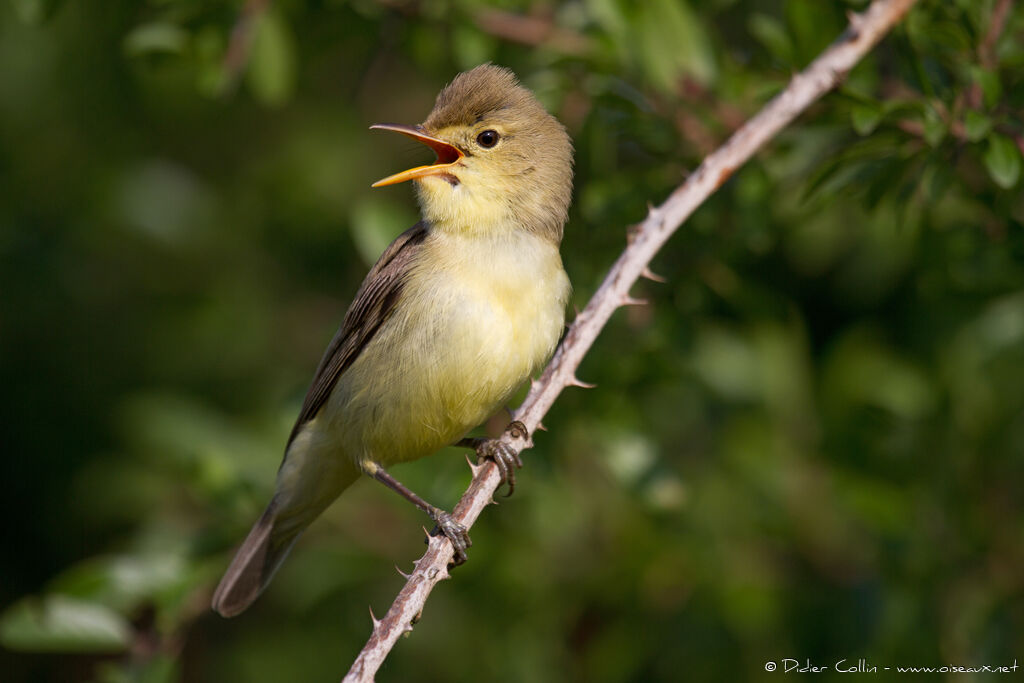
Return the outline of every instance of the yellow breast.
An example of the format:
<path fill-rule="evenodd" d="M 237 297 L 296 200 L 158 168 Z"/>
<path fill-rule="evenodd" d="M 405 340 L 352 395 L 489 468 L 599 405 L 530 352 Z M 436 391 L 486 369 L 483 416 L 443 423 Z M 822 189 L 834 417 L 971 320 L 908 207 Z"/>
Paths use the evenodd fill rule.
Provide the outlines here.
<path fill-rule="evenodd" d="M 386 464 L 421 457 L 457 440 L 499 408 L 520 385 L 548 359 L 561 334 L 570 287 L 556 246 L 547 240 L 519 230 L 471 234 L 437 231 L 430 233 L 393 314 L 337 385 L 325 411 L 334 417 L 331 430 L 346 444 L 345 453 L 356 459 L 368 457 Z"/>

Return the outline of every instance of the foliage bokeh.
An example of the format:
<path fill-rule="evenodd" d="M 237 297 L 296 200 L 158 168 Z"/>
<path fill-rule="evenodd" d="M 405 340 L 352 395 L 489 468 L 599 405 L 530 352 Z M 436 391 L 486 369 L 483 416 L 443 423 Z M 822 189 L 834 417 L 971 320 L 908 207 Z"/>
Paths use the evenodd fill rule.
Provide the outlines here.
<path fill-rule="evenodd" d="M 0 6 L 0 379 L 3 391 L 5 510 L 0 665 L 3 681 L 309 681 L 338 679 L 370 633 L 367 606 L 383 612 L 421 548 L 420 513 L 371 482 L 355 486 L 308 532 L 268 592 L 246 616 L 227 622 L 207 611 L 211 587 L 268 496 L 281 449 L 314 366 L 366 270 L 389 240 L 417 219 L 410 189 L 369 190 L 368 183 L 422 158 L 423 151 L 365 130 L 374 121 L 418 122 L 451 75 L 487 60 L 512 67 L 569 128 L 577 148 L 575 201 L 562 252 L 581 308 L 625 242 L 627 228 L 835 37 L 862 3 L 812 0 L 575 0 L 449 0 L 89 3 L 13 0 Z M 392 654 L 379 680 L 605 681 L 762 679 L 766 661 L 864 659 L 882 665 L 1007 665 L 1024 652 L 1024 200 L 1020 181 L 1024 126 L 1024 10 L 1005 0 L 924 1 L 845 82 L 724 186 L 671 241 L 652 267 L 667 281 L 636 286 L 651 305 L 620 310 L 579 371 L 596 390 L 568 390 L 548 417 L 513 497 L 487 512 L 473 531 L 472 559 L 434 593 L 418 627 Z M 398 469 L 397 474 L 424 497 L 450 507 L 469 480 L 462 454 L 453 450 Z"/>

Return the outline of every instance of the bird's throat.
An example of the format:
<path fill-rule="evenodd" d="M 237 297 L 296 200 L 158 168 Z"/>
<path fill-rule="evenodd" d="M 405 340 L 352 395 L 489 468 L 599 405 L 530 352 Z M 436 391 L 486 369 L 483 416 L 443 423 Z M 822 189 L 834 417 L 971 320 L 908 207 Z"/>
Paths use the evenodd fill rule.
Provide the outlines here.
<path fill-rule="evenodd" d="M 416 185 L 423 218 L 434 230 L 456 235 L 491 236 L 501 239 L 506 239 L 517 234 L 530 234 L 542 237 L 557 246 L 562 235 L 548 234 L 544 222 L 538 219 L 537 207 L 526 206 L 494 188 L 480 187 L 475 178 L 449 178 L 439 175 L 417 180 Z"/>

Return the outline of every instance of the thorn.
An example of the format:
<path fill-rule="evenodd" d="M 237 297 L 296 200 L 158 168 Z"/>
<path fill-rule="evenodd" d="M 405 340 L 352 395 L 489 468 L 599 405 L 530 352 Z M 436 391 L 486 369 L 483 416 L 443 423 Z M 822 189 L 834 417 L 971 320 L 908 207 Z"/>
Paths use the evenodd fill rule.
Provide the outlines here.
<path fill-rule="evenodd" d="M 635 298 L 629 295 L 627 295 L 622 298 L 619 305 L 621 306 L 640 305 L 647 305 L 649 302 L 645 299 L 641 299 Z"/>
<path fill-rule="evenodd" d="M 652 281 L 660 283 L 666 283 L 668 279 L 651 271 L 650 268 L 645 266 L 640 275 L 645 278 Z"/>
<path fill-rule="evenodd" d="M 538 421 L 534 429 L 534 431 L 548 431 L 547 427 L 542 423 L 543 422 Z"/>
<path fill-rule="evenodd" d="M 413 632 L 413 625 L 414 624 L 410 623 L 404 626 L 403 631 L 403 635 L 407 635 Z"/>
<path fill-rule="evenodd" d="M 864 23 L 864 15 L 857 13 L 852 10 L 847 10 L 846 15 L 851 28 L 858 35 Z"/>
<path fill-rule="evenodd" d="M 425 543 L 429 544 L 431 538 L 431 534 L 430 533 L 426 528 L 421 526 L 422 531 L 425 535 Z"/>
<path fill-rule="evenodd" d="M 466 454 L 465 457 L 471 471 L 474 478 L 482 468 L 484 466 L 478 462 L 475 462 L 471 459 L 469 454 Z"/>
<path fill-rule="evenodd" d="M 639 224 L 632 224 L 627 229 L 627 244 L 633 244 L 642 232 L 642 226 Z"/>
<path fill-rule="evenodd" d="M 568 386 L 573 386 L 581 388 L 589 389 L 594 388 L 598 385 L 594 384 L 588 383 L 582 381 L 575 376 L 572 376 L 568 382 Z"/>
<path fill-rule="evenodd" d="M 381 623 L 381 621 L 376 618 L 371 606 L 368 608 L 373 626 L 373 629 L 375 632 Z"/>
<path fill-rule="evenodd" d="M 651 222 L 656 223 L 660 226 L 663 222 L 663 213 L 661 209 L 655 206 L 649 201 L 647 204 L 647 216 L 644 223 Z"/>
<path fill-rule="evenodd" d="M 406 580 L 408 580 L 411 578 L 411 574 L 406 573 L 401 570 L 396 564 L 395 567 L 396 571 Z"/>
<path fill-rule="evenodd" d="M 452 578 L 446 567 L 440 570 L 439 569 L 437 576 L 440 577 L 436 580 L 440 581 L 447 580 Z"/>

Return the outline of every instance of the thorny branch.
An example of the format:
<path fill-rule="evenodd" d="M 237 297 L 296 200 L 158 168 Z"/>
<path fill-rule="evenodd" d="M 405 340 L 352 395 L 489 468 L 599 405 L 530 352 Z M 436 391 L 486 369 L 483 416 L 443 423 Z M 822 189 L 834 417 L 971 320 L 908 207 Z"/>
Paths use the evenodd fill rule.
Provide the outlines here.
<path fill-rule="evenodd" d="M 629 290 L 638 277 L 653 277 L 646 265 L 683 222 L 746 161 L 817 99 L 836 86 L 862 57 L 904 16 L 916 0 L 875 0 L 863 14 L 849 14 L 849 26 L 843 34 L 802 72 L 794 76 L 788 86 L 701 164 L 696 171 L 659 206 L 651 208 L 646 218 L 630 230 L 628 246 L 612 267 L 601 286 L 570 327 L 554 357 L 512 418 L 523 422 L 531 433 L 539 427 L 542 418 L 566 386 L 587 386 L 575 377 L 575 370 L 614 311 L 621 306 L 642 303 L 630 297 Z M 354 662 L 343 683 L 370 682 L 401 635 L 413 629 L 435 584 L 449 577 L 447 568 L 454 551 L 446 537 L 431 537 L 427 549 L 383 619 L 373 618 L 373 634 Z M 496 466 L 490 462 L 473 466 L 473 481 L 454 510 L 453 517 L 469 529 L 492 499 L 500 480 Z M 519 452 L 533 444 L 530 439 L 505 434 L 501 439 Z"/>

